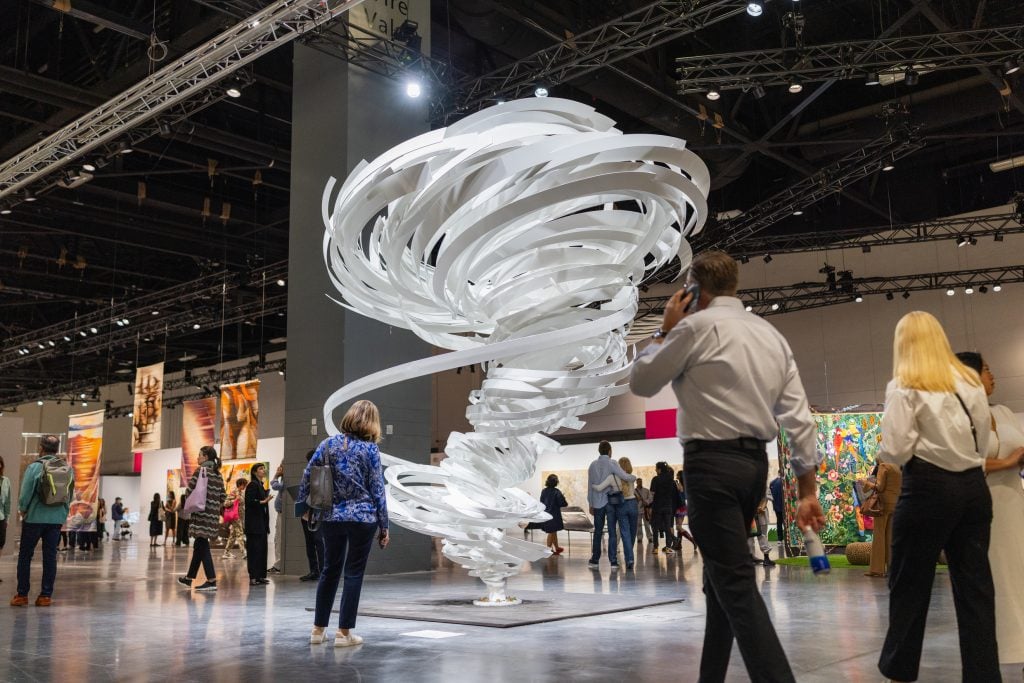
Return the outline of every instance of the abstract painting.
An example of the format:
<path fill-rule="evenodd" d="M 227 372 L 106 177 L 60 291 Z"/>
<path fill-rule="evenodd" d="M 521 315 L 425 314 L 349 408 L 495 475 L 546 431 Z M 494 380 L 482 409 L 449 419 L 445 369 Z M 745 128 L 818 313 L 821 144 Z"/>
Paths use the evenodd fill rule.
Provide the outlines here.
<path fill-rule="evenodd" d="M 198 457 L 200 448 L 207 445 L 213 446 L 215 439 L 216 399 L 211 397 L 183 403 L 182 432 L 182 458 L 180 487 L 184 487 L 198 466 Z"/>
<path fill-rule="evenodd" d="M 134 400 L 132 430 L 132 452 L 152 450 L 160 448 L 164 364 L 162 362 L 138 368 L 134 388 Z"/>
<path fill-rule="evenodd" d="M 70 416 L 67 460 L 74 473 L 74 491 L 66 524 L 68 531 L 96 531 L 96 511 L 99 495 L 104 412 L 100 410 L 88 413 Z"/>
<path fill-rule="evenodd" d="M 220 405 L 221 419 L 221 451 L 220 455 L 222 460 L 254 458 L 256 456 L 259 408 L 258 403 L 259 380 L 221 386 L 221 401 Z"/>

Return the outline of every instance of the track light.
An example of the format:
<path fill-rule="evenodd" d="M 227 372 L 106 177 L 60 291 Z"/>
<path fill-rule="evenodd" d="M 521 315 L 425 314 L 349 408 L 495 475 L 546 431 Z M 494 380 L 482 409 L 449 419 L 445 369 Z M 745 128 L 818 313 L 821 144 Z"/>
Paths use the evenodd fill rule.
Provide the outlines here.
<path fill-rule="evenodd" d="M 37 404 L 38 406 L 42 406 L 44 405 L 44 401 L 40 400 L 37 400 Z"/>
<path fill-rule="evenodd" d="M 870 86 L 875 86 L 880 84 L 880 78 L 878 72 L 871 72 L 866 75 L 865 80 L 865 85 Z"/>
<path fill-rule="evenodd" d="M 870 253 L 871 251 L 871 246 L 867 244 L 863 244 L 861 248 L 863 253 Z"/>
<path fill-rule="evenodd" d="M 194 323 L 192 327 L 192 329 L 197 330 L 199 330 L 201 327 L 200 323 Z"/>
<path fill-rule="evenodd" d="M 405 93 L 407 97 L 415 99 L 421 96 L 422 90 L 421 84 L 416 80 L 409 80 L 405 86 Z"/>
<path fill-rule="evenodd" d="M 739 260 L 741 264 L 745 264 L 749 263 L 749 256 L 743 255 L 739 257 Z"/>
<path fill-rule="evenodd" d="M 795 209 L 797 210 L 794 210 L 792 215 L 796 216 L 800 216 L 804 214 L 804 211 L 800 209 Z"/>
<path fill-rule="evenodd" d="M 988 287 L 984 284 L 979 287 L 979 293 L 984 294 L 988 292 Z"/>
<path fill-rule="evenodd" d="M 905 70 L 904 74 L 904 78 L 906 85 L 912 87 L 918 84 L 920 75 L 914 68 L 910 67 Z"/>
<path fill-rule="evenodd" d="M 905 300 L 910 298 L 910 292 L 908 291 L 904 291 L 902 294 L 902 298 L 905 299 Z"/>
<path fill-rule="evenodd" d="M 534 91 L 534 96 L 540 98 L 547 97 L 549 94 L 548 89 L 541 85 L 537 85 Z"/>
<path fill-rule="evenodd" d="M 1015 59 L 1012 58 L 1005 61 L 1003 67 L 1002 72 L 1004 76 L 1008 76 L 1019 71 L 1021 67 L 1019 62 Z"/>
<path fill-rule="evenodd" d="M 749 304 L 745 306 L 745 310 L 748 312 L 752 312 L 753 311 L 753 307 Z"/>
<path fill-rule="evenodd" d="M 973 287 L 969 286 L 964 289 L 965 294 L 969 295 L 974 293 L 974 291 Z"/>
<path fill-rule="evenodd" d="M 855 302 L 859 303 L 863 302 L 863 296 L 859 294 L 858 293 L 855 297 Z"/>
<path fill-rule="evenodd" d="M 48 340 L 47 342 L 50 347 L 55 347 L 56 345 L 56 343 L 52 340 Z"/>
<path fill-rule="evenodd" d="M 708 100 L 715 101 L 719 100 L 721 96 L 720 91 L 717 90 L 717 88 L 712 88 L 706 93 L 706 97 Z"/>
<path fill-rule="evenodd" d="M 124 324 L 121 319 L 118 319 L 114 321 L 118 327 L 123 327 L 124 325 Z"/>
<path fill-rule="evenodd" d="M 63 339 L 65 342 L 69 342 L 71 341 L 71 337 L 67 335 L 65 335 L 64 334 Z"/>
<path fill-rule="evenodd" d="M 772 262 L 773 258 L 770 254 L 765 254 L 763 258 L 764 262 L 764 263 L 768 264 L 768 263 Z"/>
<path fill-rule="evenodd" d="M 82 169 L 87 172 L 94 172 L 96 169 L 95 163 L 87 162 L 82 165 Z"/>
<path fill-rule="evenodd" d="M 79 332 L 80 336 L 85 337 L 87 336 L 87 332 L 84 330 L 82 330 Z"/>
<path fill-rule="evenodd" d="M 95 327 L 90 327 L 89 330 L 92 334 L 96 334 L 98 333 L 98 329 Z"/>
<path fill-rule="evenodd" d="M 286 285 L 286 281 L 283 279 L 279 279 L 275 282 L 279 287 L 283 287 Z"/>
<path fill-rule="evenodd" d="M 227 96 L 233 98 L 237 98 L 241 97 L 242 91 L 246 84 L 239 77 L 234 77 L 228 81 L 224 91 Z"/>
<path fill-rule="evenodd" d="M 952 288 L 950 288 L 946 290 L 946 295 L 951 297 L 955 295 L 955 290 Z"/>
<path fill-rule="evenodd" d="M 12 213 L 12 209 L 6 206 L 5 206 L 1 208 L 0 209 L 0 215 L 9 215 Z"/>
<path fill-rule="evenodd" d="M 967 235 L 960 235 L 957 240 L 957 248 L 961 248 L 970 244 L 969 239 Z"/>
<path fill-rule="evenodd" d="M 780 306 L 781 305 L 777 303 L 773 303 L 772 305 L 771 303 L 771 309 L 772 311 L 776 311 L 779 310 Z"/>
<path fill-rule="evenodd" d="M 116 152 L 123 155 L 132 153 L 134 150 L 127 142 L 121 141 L 116 146 Z"/>
<path fill-rule="evenodd" d="M 996 242 L 1000 242 L 1004 241 L 1004 237 L 1002 233 L 996 232 L 993 237 L 994 241 Z"/>
<path fill-rule="evenodd" d="M 26 202 L 35 202 L 37 199 L 33 193 L 29 190 L 26 190 L 24 200 Z"/>
<path fill-rule="evenodd" d="M 758 17 L 763 14 L 763 5 L 758 1 L 752 1 L 747 4 L 746 10 L 749 16 Z"/>
<path fill-rule="evenodd" d="M 1000 292 L 1002 288 L 1001 284 L 997 283 L 992 287 L 992 291 L 995 292 Z"/>
<path fill-rule="evenodd" d="M 790 83 L 788 87 L 788 92 L 792 94 L 797 94 L 802 92 L 803 88 L 802 84 L 797 80 L 793 79 Z"/>
<path fill-rule="evenodd" d="M 766 96 L 766 92 L 764 88 L 761 84 L 755 84 L 752 90 L 753 96 L 758 100 L 762 99 Z"/>

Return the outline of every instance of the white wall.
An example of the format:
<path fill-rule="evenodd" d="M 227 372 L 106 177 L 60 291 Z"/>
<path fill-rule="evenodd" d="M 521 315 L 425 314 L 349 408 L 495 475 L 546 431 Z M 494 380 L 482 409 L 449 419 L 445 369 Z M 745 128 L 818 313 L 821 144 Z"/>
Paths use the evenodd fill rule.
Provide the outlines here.
<path fill-rule="evenodd" d="M 148 510 L 148 500 L 145 508 L 139 503 L 143 500 L 140 476 L 102 476 L 100 486 L 100 497 L 104 499 L 107 507 L 107 532 L 111 534 L 110 517 L 110 510 L 116 497 L 121 497 L 124 505 L 128 506 L 130 513 L 141 513 L 139 518 L 144 525 Z M 139 533 L 139 528 L 137 524 L 133 526 L 133 533 Z M 142 536 L 146 536 L 146 532 L 142 532 Z"/>

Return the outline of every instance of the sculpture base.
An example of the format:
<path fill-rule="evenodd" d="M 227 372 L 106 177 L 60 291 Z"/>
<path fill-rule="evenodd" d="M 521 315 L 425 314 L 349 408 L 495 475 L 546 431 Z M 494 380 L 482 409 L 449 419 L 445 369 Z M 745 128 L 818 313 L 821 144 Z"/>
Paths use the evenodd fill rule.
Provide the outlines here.
<path fill-rule="evenodd" d="M 518 598 L 510 596 L 506 596 L 502 599 L 492 600 L 487 597 L 480 598 L 473 601 L 474 606 L 493 607 L 499 607 L 519 605 L 523 602 Z"/>

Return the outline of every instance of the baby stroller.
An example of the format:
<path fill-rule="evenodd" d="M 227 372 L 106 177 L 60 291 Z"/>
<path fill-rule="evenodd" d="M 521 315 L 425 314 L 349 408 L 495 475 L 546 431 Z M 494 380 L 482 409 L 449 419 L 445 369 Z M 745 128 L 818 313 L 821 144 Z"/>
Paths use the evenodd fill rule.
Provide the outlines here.
<path fill-rule="evenodd" d="M 119 528 L 117 529 L 118 537 L 122 540 L 131 539 L 133 535 L 131 523 L 138 521 L 138 513 L 131 513 L 124 516 L 126 517 L 119 522 Z"/>

